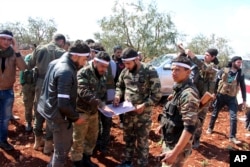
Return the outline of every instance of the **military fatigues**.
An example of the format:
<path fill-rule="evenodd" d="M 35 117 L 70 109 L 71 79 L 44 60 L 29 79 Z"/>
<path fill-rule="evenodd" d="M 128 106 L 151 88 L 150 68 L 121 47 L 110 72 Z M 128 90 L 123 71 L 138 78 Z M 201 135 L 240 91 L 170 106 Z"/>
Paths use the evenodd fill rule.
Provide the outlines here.
<path fill-rule="evenodd" d="M 100 151 L 105 152 L 110 141 L 110 131 L 112 124 L 112 117 L 108 117 L 106 116 L 101 112 L 99 112 L 99 133 L 98 137 L 97 146 Z M 115 84 L 114 79 L 116 71 L 116 65 L 114 61 L 112 60 L 111 59 L 108 69 L 106 77 L 107 79 L 106 85 L 107 89 L 106 95 L 107 93 L 107 100 L 106 104 L 111 104 L 113 101 L 115 94 Z"/>
<path fill-rule="evenodd" d="M 40 95 L 42 88 L 44 80 L 47 70 L 49 63 L 53 60 L 58 58 L 62 56 L 65 51 L 61 48 L 57 46 L 54 42 L 44 45 L 39 45 L 34 51 L 28 64 L 29 69 L 31 69 L 35 67 L 37 67 L 38 71 L 38 75 L 36 83 L 35 92 L 34 111 L 35 115 L 34 128 L 34 132 L 35 136 L 42 136 L 43 134 L 42 127 L 43 129 L 43 124 L 45 120 L 37 111 L 37 104 L 40 97 Z M 52 140 L 52 134 L 46 127 L 46 131 L 48 131 L 48 133 L 46 133 L 46 136 L 47 140 Z"/>
<path fill-rule="evenodd" d="M 140 115 L 133 111 L 124 114 L 124 141 L 126 142 L 125 155 L 125 161 L 133 161 L 133 154 L 136 149 L 137 153 L 137 164 L 141 167 L 147 166 L 148 162 L 148 156 L 149 150 L 148 137 L 152 121 L 151 116 L 152 106 L 159 101 L 161 97 L 160 88 L 161 87 L 159 78 L 157 73 L 154 68 L 143 63 L 141 63 L 141 66 L 138 72 L 134 73 L 130 73 L 128 69 L 124 69 L 121 73 L 118 81 L 116 85 L 116 96 L 119 96 L 120 98 L 124 97 L 125 100 L 131 101 L 133 105 L 145 104 L 145 109 Z"/>
<path fill-rule="evenodd" d="M 194 134 L 198 117 L 198 111 L 200 100 L 199 102 L 199 97 L 198 92 L 192 83 L 190 79 L 189 79 L 179 84 L 177 84 L 173 87 L 174 92 L 172 100 L 168 101 L 165 106 L 163 110 L 163 114 L 161 114 L 159 118 L 162 128 L 163 135 L 164 141 L 163 147 L 163 152 L 165 152 L 173 149 L 178 142 L 180 137 L 184 130 L 188 131 L 189 133 Z M 182 152 L 178 156 L 176 162 L 171 167 L 182 167 L 187 157 L 191 154 L 193 138 L 192 137 L 184 148 Z M 166 167 L 167 165 L 163 162 L 162 166 Z"/>
<path fill-rule="evenodd" d="M 20 84 L 22 85 L 23 103 L 24 101 L 25 111 L 25 119 L 26 123 L 30 123 L 32 122 L 33 114 L 33 109 L 35 94 L 35 87 L 36 77 L 37 73 L 35 68 L 31 69 L 33 70 L 29 70 L 21 71 L 20 74 Z M 27 65 L 30 60 L 31 54 L 27 55 L 26 55 L 24 60 Z"/>
<path fill-rule="evenodd" d="M 105 104 L 106 96 L 106 80 L 105 76 L 97 77 L 95 73 L 94 67 L 92 62 L 91 64 L 81 69 L 78 73 L 77 80 L 78 78 L 78 89 L 77 108 L 77 112 L 79 112 L 80 116 L 84 118 L 85 121 L 84 124 L 79 125 L 73 124 L 73 144 L 71 150 L 71 155 L 72 161 L 79 161 L 83 158 L 83 154 L 87 156 L 91 156 L 95 147 L 98 135 L 99 128 L 98 123 L 98 107 L 102 108 Z"/>
<path fill-rule="evenodd" d="M 199 92 L 199 96 L 201 97 L 206 93 L 204 92 L 208 92 L 212 94 L 214 93 L 217 70 L 215 69 L 219 68 L 213 63 L 208 64 L 204 62 L 203 62 L 196 57 L 195 57 L 191 60 L 198 66 L 199 70 L 199 76 L 197 79 L 197 81 L 194 81 L 195 84 Z M 200 108 L 199 111 L 198 116 L 197 127 L 196 132 L 194 136 L 194 143 L 199 142 L 202 133 L 202 129 L 209 107 L 209 105 Z"/>

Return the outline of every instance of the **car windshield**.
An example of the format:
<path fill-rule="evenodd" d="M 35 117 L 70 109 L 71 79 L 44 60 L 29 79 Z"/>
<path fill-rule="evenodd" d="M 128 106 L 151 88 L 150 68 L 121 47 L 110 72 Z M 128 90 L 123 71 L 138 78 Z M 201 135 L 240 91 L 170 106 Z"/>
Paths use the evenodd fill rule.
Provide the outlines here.
<path fill-rule="evenodd" d="M 150 62 L 150 64 L 156 67 L 160 66 L 162 63 L 167 64 L 171 64 L 172 58 L 173 60 L 174 55 L 162 55 L 158 57 L 157 57 Z"/>
<path fill-rule="evenodd" d="M 250 60 L 243 60 L 242 64 L 243 62 L 242 67 L 242 71 L 244 74 L 246 79 L 250 79 Z"/>

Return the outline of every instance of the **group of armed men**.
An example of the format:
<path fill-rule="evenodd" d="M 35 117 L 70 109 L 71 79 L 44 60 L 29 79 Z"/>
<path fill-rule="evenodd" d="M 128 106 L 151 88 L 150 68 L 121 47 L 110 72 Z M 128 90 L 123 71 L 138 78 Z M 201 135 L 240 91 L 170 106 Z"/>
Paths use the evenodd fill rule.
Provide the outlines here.
<path fill-rule="evenodd" d="M 148 140 L 152 122 L 151 116 L 153 107 L 162 97 L 160 90 L 161 86 L 157 71 L 150 65 L 142 62 L 142 56 L 134 49 L 129 47 L 124 49 L 118 45 L 114 47 L 112 57 L 107 53 L 102 45 L 92 40 L 76 40 L 71 44 L 67 42 L 63 34 L 55 34 L 50 43 L 38 46 L 23 60 L 12 32 L 3 29 L 0 33 L 0 62 L 1 66 L 0 75 L 0 148 L 7 150 L 15 149 L 7 142 L 8 123 L 11 116 L 14 98 L 13 85 L 15 81 L 15 74 L 16 66 L 21 70 L 20 79 L 22 86 L 23 99 L 25 107 L 25 130 L 34 132 L 35 138 L 34 149 L 44 146 L 43 151 L 46 154 L 52 153 L 48 167 L 63 167 L 69 152 L 74 167 L 94 167 L 99 166 L 90 160 L 95 149 L 103 153 L 107 151 L 110 141 L 110 131 L 112 124 L 112 118 L 106 116 L 98 110 L 101 109 L 108 113 L 115 114 L 106 104 L 118 106 L 125 101 L 131 102 L 136 110 L 125 113 L 119 117 L 122 124 L 125 146 L 125 159 L 116 167 L 128 167 L 135 166 L 144 167 L 148 166 L 149 145 Z M 207 91 L 213 95 L 213 109 L 207 133 L 212 133 L 219 112 L 224 105 L 228 105 L 230 116 L 230 131 L 229 140 L 237 145 L 241 142 L 236 138 L 238 104 L 236 98 L 237 91 L 240 85 L 243 101 L 243 107 L 246 106 L 246 89 L 244 81 L 244 75 L 241 71 L 242 58 L 238 56 L 233 57 L 226 68 L 218 71 L 217 49 L 210 48 L 205 52 L 204 61 L 199 60 L 191 50 L 187 49 L 180 53 L 172 62 L 171 69 L 174 82 L 173 91 L 158 118 L 159 126 L 155 132 L 163 135 L 163 151 L 159 157 L 163 166 L 181 167 L 193 149 L 199 147 L 202 128 L 210 103 L 200 106 L 200 99 Z M 194 63 L 198 69 L 197 75 L 191 75 Z M 34 122 L 32 126 L 33 115 L 32 110 L 34 104 Z M 137 153 L 136 163 L 134 158 L 135 152 Z M 43 126 L 46 121 L 46 127 L 44 131 Z"/>

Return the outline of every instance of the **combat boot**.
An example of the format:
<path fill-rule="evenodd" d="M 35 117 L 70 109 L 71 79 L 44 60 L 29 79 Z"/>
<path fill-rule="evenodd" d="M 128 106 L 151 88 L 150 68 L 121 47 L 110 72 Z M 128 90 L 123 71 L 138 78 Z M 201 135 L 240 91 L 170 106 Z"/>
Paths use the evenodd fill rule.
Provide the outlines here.
<path fill-rule="evenodd" d="M 31 122 L 27 122 L 25 125 L 25 131 L 27 132 L 31 132 L 32 131 L 32 127 Z"/>
<path fill-rule="evenodd" d="M 54 148 L 53 145 L 53 141 L 51 140 L 45 140 L 45 144 L 43 149 L 43 153 L 46 154 L 51 154 L 52 153 Z"/>
<path fill-rule="evenodd" d="M 44 141 L 42 137 L 43 136 L 35 136 L 35 142 L 33 148 L 36 150 L 38 150 L 38 148 L 43 146 L 44 145 Z"/>
<path fill-rule="evenodd" d="M 82 163 L 83 166 L 86 167 L 98 167 L 98 165 L 92 162 L 90 158 L 90 155 L 87 155 L 83 154 Z"/>

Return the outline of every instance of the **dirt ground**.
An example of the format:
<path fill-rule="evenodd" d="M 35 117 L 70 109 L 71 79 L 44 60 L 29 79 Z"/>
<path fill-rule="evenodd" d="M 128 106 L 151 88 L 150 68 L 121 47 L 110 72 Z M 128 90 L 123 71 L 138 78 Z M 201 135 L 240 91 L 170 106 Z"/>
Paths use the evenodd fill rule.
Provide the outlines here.
<path fill-rule="evenodd" d="M 228 111 L 222 111 L 220 114 L 215 126 L 215 133 L 208 135 L 205 133 L 211 113 L 209 112 L 206 119 L 203 130 L 203 135 L 201 139 L 201 145 L 197 150 L 193 150 L 192 154 L 187 161 L 185 167 L 229 167 L 229 150 L 250 150 L 249 146 L 250 138 L 245 137 L 247 132 L 244 127 L 245 126 L 244 122 L 240 119 L 244 117 L 244 112 L 238 112 L 238 131 L 237 135 L 238 139 L 242 141 L 242 145 L 236 146 L 228 141 L 229 129 L 229 115 Z M 9 127 L 9 142 L 14 145 L 15 150 L 11 151 L 5 151 L 0 148 L 0 167 L 45 167 L 50 159 L 50 157 L 42 153 L 42 151 L 33 151 L 34 137 L 33 133 L 27 133 L 24 129 L 24 109 L 22 99 L 20 95 L 21 87 L 17 83 L 15 86 L 15 101 L 13 111 L 14 114 L 20 116 L 21 119 L 16 121 L 11 121 Z M 115 167 L 118 163 L 122 161 L 124 155 L 123 152 L 124 148 L 123 135 L 123 131 L 119 127 L 119 121 L 118 117 L 114 117 L 111 132 L 111 142 L 109 147 L 109 151 L 105 154 L 98 152 L 94 153 L 92 160 L 100 166 L 98 167 Z M 152 129 L 150 133 L 150 140 L 149 167 L 154 167 L 161 166 L 157 160 L 156 156 L 160 154 L 161 150 L 161 145 L 160 136 L 158 136 L 154 133 L 154 129 L 158 126 L 157 119 L 158 114 L 161 112 L 162 106 L 160 105 L 154 107 L 152 118 L 153 120 Z M 68 158 L 67 163 L 68 167 L 72 166 L 71 162 Z"/>

